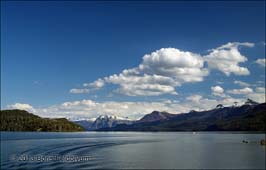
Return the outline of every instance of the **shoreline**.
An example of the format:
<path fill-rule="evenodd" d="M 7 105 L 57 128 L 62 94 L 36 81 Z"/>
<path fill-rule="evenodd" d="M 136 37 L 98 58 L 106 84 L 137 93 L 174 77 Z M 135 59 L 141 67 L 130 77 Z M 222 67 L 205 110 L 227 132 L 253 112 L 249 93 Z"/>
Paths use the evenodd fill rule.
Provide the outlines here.
<path fill-rule="evenodd" d="M 148 133 L 190 133 L 195 134 L 199 133 L 201 134 L 206 133 L 211 134 L 209 133 L 233 134 L 265 134 L 266 136 L 266 132 L 264 131 L 100 131 L 94 130 L 96 131 L 77 131 L 69 132 L 61 131 L 63 132 L 53 131 L 0 131 L 0 133 L 35 133 L 91 133 L 89 132 L 96 133 L 109 133 L 107 132 L 114 133 L 119 133 L 123 132 L 128 133 Z"/>

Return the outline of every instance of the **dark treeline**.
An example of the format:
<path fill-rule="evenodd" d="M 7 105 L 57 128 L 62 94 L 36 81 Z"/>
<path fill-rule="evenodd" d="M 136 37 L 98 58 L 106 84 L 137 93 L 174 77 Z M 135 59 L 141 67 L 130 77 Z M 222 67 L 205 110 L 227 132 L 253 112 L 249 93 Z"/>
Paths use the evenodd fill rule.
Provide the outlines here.
<path fill-rule="evenodd" d="M 56 132 L 66 132 L 79 131 L 83 131 L 84 129 L 80 126 L 72 122 L 71 122 L 64 118 L 51 119 L 49 118 L 42 118 L 36 115 L 26 112 L 28 111 L 20 110 L 1 110 L 0 114 L 1 116 L 1 131 L 40 131 L 47 132 L 51 131 Z"/>

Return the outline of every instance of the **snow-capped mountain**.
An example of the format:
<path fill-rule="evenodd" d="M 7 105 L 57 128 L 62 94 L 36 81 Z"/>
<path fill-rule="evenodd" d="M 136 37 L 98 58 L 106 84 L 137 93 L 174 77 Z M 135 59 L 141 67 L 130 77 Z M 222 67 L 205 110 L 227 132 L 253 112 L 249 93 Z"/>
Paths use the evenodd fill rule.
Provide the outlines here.
<path fill-rule="evenodd" d="M 119 124 L 132 124 L 133 121 L 129 120 L 129 119 L 116 116 L 112 115 L 102 115 L 98 117 L 94 122 L 91 127 L 91 129 L 95 129 L 108 128 L 113 127 Z"/>
<path fill-rule="evenodd" d="M 231 106 L 225 107 L 221 105 L 217 108 L 212 109 L 203 111 L 193 111 L 188 113 L 176 114 L 176 115 L 164 112 L 155 111 L 151 113 L 144 116 L 141 120 L 134 123 L 130 125 L 118 125 L 112 128 L 105 128 L 99 130 L 109 131 L 107 130 L 114 131 L 258 131 L 265 132 L 266 104 L 266 103 L 257 104 L 257 103 L 251 100 L 247 100 L 246 104 L 239 106 Z"/>
<path fill-rule="evenodd" d="M 133 121 L 127 118 L 120 117 L 113 115 L 101 115 L 97 118 L 86 119 L 75 121 L 74 122 L 80 125 L 86 129 L 87 130 L 95 130 L 103 128 L 110 128 L 115 126 L 119 124 L 131 124 L 135 121 Z"/>
<path fill-rule="evenodd" d="M 124 118 L 113 115 L 102 115 L 95 119 L 94 121 L 86 120 L 81 121 L 81 120 L 74 122 L 82 126 L 87 130 L 110 130 L 117 129 L 121 130 L 134 129 L 134 130 L 145 129 L 147 124 L 153 125 L 152 123 L 154 122 L 158 124 L 161 122 L 167 122 L 170 124 L 181 121 L 188 122 L 187 124 L 182 124 L 183 128 L 189 128 L 194 127 L 194 124 L 192 127 L 191 122 L 196 121 L 195 126 L 198 125 L 196 120 L 202 121 L 204 125 L 212 123 L 216 125 L 213 121 L 230 120 L 234 118 L 238 118 L 242 116 L 253 113 L 251 110 L 255 108 L 259 105 L 258 110 L 262 110 L 265 106 L 254 101 L 248 98 L 244 105 L 237 105 L 237 102 L 234 102 L 234 105 L 230 106 L 225 106 L 219 103 L 214 109 L 203 111 L 195 111 L 193 110 L 188 113 L 178 114 L 173 114 L 165 112 L 155 111 L 149 114 L 144 115 L 140 120 L 131 120 L 127 118 Z M 173 125 L 175 127 L 166 127 L 169 128 L 178 128 Z M 203 127 L 197 127 L 198 129 Z M 210 128 L 215 125 L 210 126 Z M 153 126 L 150 128 L 154 128 Z"/>

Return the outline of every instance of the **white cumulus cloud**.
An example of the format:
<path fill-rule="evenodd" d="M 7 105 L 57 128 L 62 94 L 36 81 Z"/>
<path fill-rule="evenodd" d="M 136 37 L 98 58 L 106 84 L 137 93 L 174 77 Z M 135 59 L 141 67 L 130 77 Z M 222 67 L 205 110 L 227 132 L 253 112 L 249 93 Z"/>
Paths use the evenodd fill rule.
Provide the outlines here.
<path fill-rule="evenodd" d="M 204 62 L 203 58 L 199 55 L 194 53 L 182 51 L 178 49 L 172 48 L 163 48 L 149 54 L 144 55 L 143 58 L 142 63 L 140 63 L 138 67 L 123 70 L 121 73 L 112 75 L 95 81 L 91 83 L 85 83 L 84 86 L 90 88 L 95 88 L 99 89 L 105 85 L 105 83 L 114 84 L 119 86 L 115 91 L 122 94 L 130 96 L 153 96 L 165 94 L 169 94 L 176 95 L 175 87 L 180 86 L 184 83 L 194 82 L 198 82 L 203 81 L 204 77 L 208 75 L 208 70 L 204 66 Z"/>
<path fill-rule="evenodd" d="M 216 96 L 225 97 L 224 90 L 221 86 L 213 86 L 212 88 L 211 86 L 212 94 Z"/>
<path fill-rule="evenodd" d="M 197 102 L 201 100 L 203 97 L 200 95 L 193 95 L 186 97 L 186 99 L 193 102 Z"/>
<path fill-rule="evenodd" d="M 239 48 L 241 46 L 249 47 L 253 47 L 255 45 L 252 43 L 247 43 L 249 42 L 244 43 L 234 42 L 232 43 L 230 42 L 220 47 L 211 50 L 210 54 L 209 54 L 204 57 L 207 62 L 210 69 L 215 69 L 219 70 L 228 76 L 233 73 L 233 74 L 238 75 L 249 75 L 250 73 L 248 69 L 244 67 L 239 66 L 239 63 L 247 62 L 247 58 L 240 53 Z"/>
<path fill-rule="evenodd" d="M 83 85 L 84 87 L 88 87 L 96 89 L 100 89 L 101 88 L 105 85 L 104 80 L 100 79 L 97 80 L 91 83 L 84 83 Z"/>
<path fill-rule="evenodd" d="M 174 48 L 162 48 L 151 53 L 143 56 L 142 61 L 139 65 L 133 68 L 125 69 L 121 73 L 115 74 L 102 78 L 90 83 L 83 83 L 84 89 L 78 89 L 72 90 L 72 93 L 87 93 L 89 91 L 100 89 L 106 85 L 104 84 L 112 84 L 117 85 L 115 92 L 130 96 L 156 96 L 166 94 L 177 95 L 176 88 L 183 85 L 185 83 L 194 83 L 203 81 L 205 77 L 209 75 L 209 69 L 218 69 L 226 75 L 228 76 L 232 74 L 239 75 L 249 75 L 250 73 L 247 68 L 239 66 L 239 63 L 247 62 L 247 58 L 241 54 L 239 50 L 241 46 L 249 47 L 253 47 L 254 43 L 243 42 L 245 43 L 236 42 L 230 43 L 230 42 L 222 46 L 211 50 L 209 54 L 205 56 L 188 51 L 184 51 Z M 205 62 L 209 63 L 207 68 Z"/>
<path fill-rule="evenodd" d="M 30 104 L 20 103 L 14 103 L 16 104 L 8 105 L 7 108 L 10 109 L 16 109 L 25 110 L 31 112 L 35 112 L 35 109 Z"/>
<path fill-rule="evenodd" d="M 79 89 L 73 88 L 75 89 L 70 89 L 70 93 L 77 94 L 85 93 L 89 93 L 89 89 Z"/>
<path fill-rule="evenodd" d="M 116 84 L 120 86 L 116 91 L 116 92 L 130 96 L 152 96 L 164 94 L 177 94 L 174 87 L 178 85 L 171 77 L 166 77 L 158 75 L 149 75 L 145 74 L 141 76 L 142 75 L 129 75 L 121 73 L 120 75 L 113 75 L 109 77 L 106 77 L 105 80 L 109 83 Z"/>
<path fill-rule="evenodd" d="M 238 89 L 234 89 L 226 91 L 231 94 L 240 94 L 238 95 L 243 94 L 249 94 L 253 93 L 253 90 L 251 88 L 247 87 L 246 88 Z"/>
<path fill-rule="evenodd" d="M 152 54 L 147 54 L 143 57 L 143 61 L 141 65 L 140 63 L 139 69 L 149 74 L 154 74 L 168 77 L 172 77 L 175 81 L 179 83 L 190 82 L 197 82 L 202 81 L 204 76 L 208 74 L 207 70 L 203 68 L 204 64 L 204 61 L 200 55 L 194 53 L 182 51 L 174 48 L 163 48 L 161 49 L 156 51 L 151 53 Z"/>
<path fill-rule="evenodd" d="M 264 58 L 260 58 L 262 59 L 258 59 L 254 62 L 260 65 L 261 66 L 265 67 L 266 63 L 266 59 Z"/>
<path fill-rule="evenodd" d="M 234 83 L 235 84 L 236 84 L 243 87 L 249 87 L 251 85 L 247 83 L 242 81 L 235 80 Z"/>

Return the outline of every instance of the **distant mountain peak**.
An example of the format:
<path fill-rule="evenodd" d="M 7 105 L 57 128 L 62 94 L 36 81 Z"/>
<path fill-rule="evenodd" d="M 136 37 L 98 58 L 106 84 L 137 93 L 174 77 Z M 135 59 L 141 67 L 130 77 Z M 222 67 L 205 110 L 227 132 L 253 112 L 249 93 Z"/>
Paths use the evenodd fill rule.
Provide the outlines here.
<path fill-rule="evenodd" d="M 257 105 L 260 104 L 256 102 L 248 98 L 244 105 Z"/>
<path fill-rule="evenodd" d="M 91 126 L 92 131 L 93 130 L 103 128 L 110 128 L 115 126 L 119 124 L 130 124 L 133 122 L 131 121 L 127 118 L 119 117 L 114 115 L 110 115 L 104 114 L 102 115 L 101 115 L 97 118 L 96 119 Z"/>
<path fill-rule="evenodd" d="M 99 119 L 107 119 L 120 120 L 129 120 L 129 118 L 127 117 L 120 117 L 115 115 L 111 115 L 103 114 L 105 115 L 101 115 L 97 118 L 94 120 Z"/>
<path fill-rule="evenodd" d="M 225 107 L 221 104 L 218 104 L 216 107 L 216 109 L 220 109 Z"/>
<path fill-rule="evenodd" d="M 196 113 L 198 111 L 192 110 L 190 110 L 189 113 Z"/>
<path fill-rule="evenodd" d="M 101 115 L 97 118 L 95 119 L 102 119 L 113 118 L 111 116 L 107 115 Z"/>
<path fill-rule="evenodd" d="M 151 113 L 146 115 L 138 121 L 139 123 L 148 122 L 152 122 L 156 121 L 165 120 L 169 119 L 175 116 L 174 114 L 171 114 L 167 112 L 163 111 L 163 112 L 158 111 L 154 111 Z"/>

